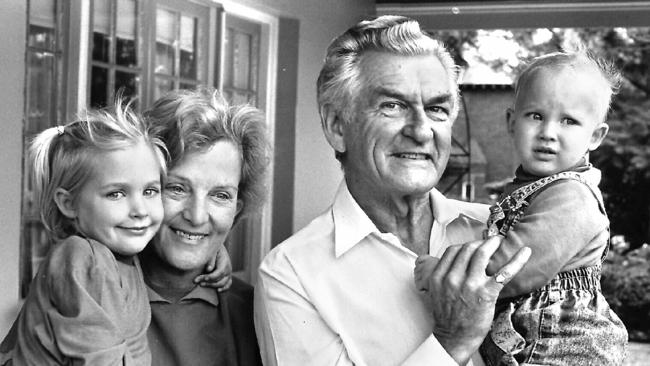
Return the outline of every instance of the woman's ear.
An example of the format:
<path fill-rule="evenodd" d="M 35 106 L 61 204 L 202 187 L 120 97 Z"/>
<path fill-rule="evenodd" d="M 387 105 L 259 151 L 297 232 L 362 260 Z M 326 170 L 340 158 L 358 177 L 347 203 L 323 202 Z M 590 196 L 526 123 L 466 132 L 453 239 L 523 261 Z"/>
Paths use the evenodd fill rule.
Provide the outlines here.
<path fill-rule="evenodd" d="M 330 104 L 326 104 L 320 107 L 321 124 L 324 134 L 328 142 L 334 150 L 340 153 L 344 153 L 346 149 L 344 138 L 345 121 L 341 117 L 340 113 Z"/>
<path fill-rule="evenodd" d="M 608 132 L 609 128 L 608 123 L 602 122 L 595 128 L 592 134 L 589 145 L 589 151 L 592 151 L 599 147 L 602 142 L 606 136 Z"/>
<path fill-rule="evenodd" d="M 62 188 L 56 188 L 54 195 L 54 200 L 58 208 L 64 216 L 69 217 L 67 218 L 73 219 L 77 217 L 77 212 L 74 204 L 74 200 L 70 192 Z"/>
<path fill-rule="evenodd" d="M 514 110 L 511 108 L 507 108 L 506 113 L 506 117 L 507 129 L 509 134 L 512 135 L 514 134 L 514 123 L 515 125 Z"/>
<path fill-rule="evenodd" d="M 237 199 L 236 207 L 236 211 L 235 216 L 239 215 L 239 214 L 243 208 L 243 200 L 241 199 Z"/>

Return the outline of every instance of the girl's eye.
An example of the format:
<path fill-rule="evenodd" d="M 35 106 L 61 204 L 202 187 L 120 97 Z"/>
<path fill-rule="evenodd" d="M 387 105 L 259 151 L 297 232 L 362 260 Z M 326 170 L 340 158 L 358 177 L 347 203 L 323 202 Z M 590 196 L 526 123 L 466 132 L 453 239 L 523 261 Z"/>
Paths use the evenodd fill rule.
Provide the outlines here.
<path fill-rule="evenodd" d="M 531 118 L 534 120 L 542 120 L 542 118 L 541 114 L 537 113 L 531 113 Z"/>
<path fill-rule="evenodd" d="M 149 188 L 144 190 L 144 196 L 148 197 L 152 197 L 158 195 L 160 191 L 159 188 Z"/>
<path fill-rule="evenodd" d="M 125 197 L 125 193 L 121 191 L 113 191 L 115 192 L 110 192 L 106 194 L 106 197 L 110 199 L 115 200 Z"/>
<path fill-rule="evenodd" d="M 562 120 L 562 123 L 568 125 L 579 125 L 579 123 L 575 120 L 570 118 L 566 118 Z"/>

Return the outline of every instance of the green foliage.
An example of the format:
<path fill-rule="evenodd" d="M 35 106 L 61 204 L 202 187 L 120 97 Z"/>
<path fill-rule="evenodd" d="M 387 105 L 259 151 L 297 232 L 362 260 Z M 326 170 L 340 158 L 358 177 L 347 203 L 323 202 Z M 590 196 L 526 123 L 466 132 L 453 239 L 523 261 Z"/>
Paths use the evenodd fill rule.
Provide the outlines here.
<path fill-rule="evenodd" d="M 603 265 L 602 280 L 601 279 L 602 291 L 611 307 L 621 319 L 627 328 L 631 341 L 650 341 L 650 248 L 647 244 L 637 249 L 624 254 L 612 251 Z"/>

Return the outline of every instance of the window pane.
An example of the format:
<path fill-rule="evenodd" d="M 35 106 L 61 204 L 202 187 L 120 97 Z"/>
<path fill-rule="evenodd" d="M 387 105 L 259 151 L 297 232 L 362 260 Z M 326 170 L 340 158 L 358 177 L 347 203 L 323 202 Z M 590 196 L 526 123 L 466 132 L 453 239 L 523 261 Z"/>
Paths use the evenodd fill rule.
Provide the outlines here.
<path fill-rule="evenodd" d="M 159 78 L 157 77 L 155 82 L 154 99 L 157 99 L 167 92 L 173 90 L 173 82 L 170 80 Z"/>
<path fill-rule="evenodd" d="M 180 52 L 180 76 L 186 78 L 196 79 L 196 53 L 197 19 L 186 16 L 181 16 Z"/>
<path fill-rule="evenodd" d="M 250 62 L 251 56 L 251 36 L 244 33 L 235 32 L 233 40 L 233 56 L 232 60 L 233 64 L 233 86 L 236 88 L 245 89 L 249 88 L 251 66 Z"/>
<path fill-rule="evenodd" d="M 101 67 L 93 66 L 91 73 L 90 87 L 91 91 L 90 96 L 90 105 L 94 108 L 98 108 L 106 106 L 108 102 L 107 88 L 108 76 L 108 69 Z"/>
<path fill-rule="evenodd" d="M 175 63 L 175 53 L 174 47 L 176 39 L 177 19 L 176 14 L 167 10 L 157 9 L 156 26 L 156 49 L 155 72 L 168 75 L 174 75 Z"/>
<path fill-rule="evenodd" d="M 118 71 L 117 71 L 115 75 L 115 92 L 121 92 L 123 97 L 126 99 L 132 99 L 137 96 L 138 82 L 138 78 L 136 74 Z"/>
<path fill-rule="evenodd" d="M 51 50 L 54 48 L 55 40 L 55 34 L 54 30 L 55 26 L 55 0 L 33 0 L 29 2 L 29 23 L 28 46 L 44 48 Z"/>
<path fill-rule="evenodd" d="M 116 46 L 116 62 L 118 65 L 129 66 L 137 66 L 136 33 L 136 5 L 135 0 L 118 0 L 117 5 L 117 13 Z"/>
<path fill-rule="evenodd" d="M 38 52 L 29 52 L 27 56 L 27 94 L 28 92 L 27 118 L 25 128 L 25 136 L 30 138 L 33 134 L 43 130 L 54 124 L 54 116 L 53 111 L 55 94 L 51 92 L 54 90 L 54 55 L 50 53 Z"/>
<path fill-rule="evenodd" d="M 98 61 L 105 62 L 109 62 L 109 55 L 110 39 L 108 35 L 103 33 L 95 32 L 93 35 L 93 40 L 92 59 Z"/>
<path fill-rule="evenodd" d="M 92 58 L 94 60 L 104 62 L 109 62 L 111 42 L 110 35 L 110 16 L 111 16 L 109 0 L 94 0 L 93 35 Z"/>

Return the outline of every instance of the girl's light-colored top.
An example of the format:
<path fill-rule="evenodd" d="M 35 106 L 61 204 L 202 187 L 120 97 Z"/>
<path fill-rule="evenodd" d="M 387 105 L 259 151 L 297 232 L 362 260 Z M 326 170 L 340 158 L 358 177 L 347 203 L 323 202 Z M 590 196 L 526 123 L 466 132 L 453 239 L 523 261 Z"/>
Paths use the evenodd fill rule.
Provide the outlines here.
<path fill-rule="evenodd" d="M 151 357 L 147 344 L 146 332 L 151 318 L 146 289 L 137 256 L 129 257 L 116 256 L 105 246 L 95 241 L 76 236 L 72 236 L 54 246 L 46 259 L 42 264 L 31 286 L 30 292 L 17 319 L 0 349 L 8 352 L 0 354 L 0 364 L 11 358 L 14 365 L 52 365 L 57 364 L 94 365 L 151 365 Z"/>

